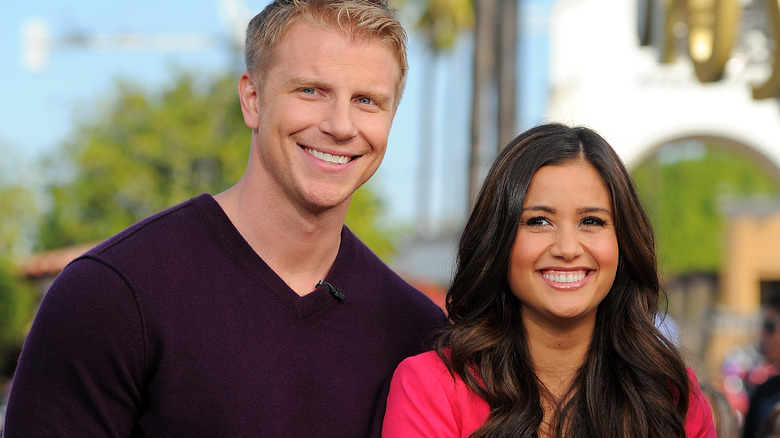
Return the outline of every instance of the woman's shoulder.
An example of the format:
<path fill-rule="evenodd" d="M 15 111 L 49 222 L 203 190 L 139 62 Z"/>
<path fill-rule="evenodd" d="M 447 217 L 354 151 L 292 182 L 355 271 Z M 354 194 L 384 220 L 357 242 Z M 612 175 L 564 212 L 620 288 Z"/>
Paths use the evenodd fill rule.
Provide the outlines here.
<path fill-rule="evenodd" d="M 407 394 L 417 394 L 427 398 L 431 397 L 446 400 L 453 406 L 458 406 L 457 410 L 464 406 L 468 406 L 467 411 L 476 410 L 481 416 L 488 413 L 487 404 L 477 394 L 468 387 L 457 373 L 451 372 L 437 351 L 428 351 L 405 359 L 396 369 L 391 386 L 397 389 L 403 388 Z M 446 359 L 448 355 L 448 350 L 444 350 L 442 354 Z"/>
<path fill-rule="evenodd" d="M 685 426 L 686 432 L 688 437 L 704 438 L 715 437 L 716 435 L 712 408 L 709 401 L 702 391 L 695 371 L 691 367 L 687 368 L 689 378 L 691 383 L 689 395 L 689 406 Z"/>
<path fill-rule="evenodd" d="M 436 350 L 430 350 L 425 352 L 405 358 L 398 367 L 427 368 L 446 369 L 446 366 Z"/>
<path fill-rule="evenodd" d="M 489 414 L 489 406 L 465 385 L 457 375 L 451 373 L 436 351 L 428 351 L 405 359 L 398 366 L 391 382 L 384 425 L 384 436 L 401 437 L 431 436 L 466 437 L 484 423 Z"/>
<path fill-rule="evenodd" d="M 415 385 L 420 385 L 427 386 L 437 384 L 441 384 L 440 379 L 445 376 L 451 379 L 451 376 L 448 369 L 436 351 L 427 351 L 404 359 L 397 367 L 393 376 L 394 380 L 398 380 L 406 382 L 413 381 Z M 449 381 L 451 386 L 452 380 Z"/>

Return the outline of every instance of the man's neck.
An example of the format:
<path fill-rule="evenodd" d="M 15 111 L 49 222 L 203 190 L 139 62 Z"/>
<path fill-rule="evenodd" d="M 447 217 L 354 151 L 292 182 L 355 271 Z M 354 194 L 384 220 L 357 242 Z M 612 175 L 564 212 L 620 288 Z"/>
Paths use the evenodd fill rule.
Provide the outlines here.
<path fill-rule="evenodd" d="M 325 278 L 338 253 L 346 208 L 335 208 L 316 214 L 299 211 L 290 205 L 265 198 L 256 190 L 248 190 L 241 180 L 237 185 L 215 196 L 215 198 L 239 232 L 266 264 L 297 293 L 302 296 L 314 290 L 317 282 Z"/>

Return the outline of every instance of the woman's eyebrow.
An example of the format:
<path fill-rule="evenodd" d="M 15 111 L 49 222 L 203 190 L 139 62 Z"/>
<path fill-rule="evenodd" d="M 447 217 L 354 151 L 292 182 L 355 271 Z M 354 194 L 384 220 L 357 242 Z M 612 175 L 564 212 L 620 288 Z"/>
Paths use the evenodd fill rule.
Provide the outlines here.
<path fill-rule="evenodd" d="M 531 211 L 540 211 L 552 214 L 556 213 L 556 210 L 554 208 L 542 205 L 530 205 L 532 206 L 523 207 L 522 212 Z"/>
<path fill-rule="evenodd" d="M 585 214 L 589 213 L 602 212 L 612 216 L 612 213 L 610 209 L 602 207 L 591 206 L 587 206 L 579 209 L 577 211 L 578 214 Z"/>

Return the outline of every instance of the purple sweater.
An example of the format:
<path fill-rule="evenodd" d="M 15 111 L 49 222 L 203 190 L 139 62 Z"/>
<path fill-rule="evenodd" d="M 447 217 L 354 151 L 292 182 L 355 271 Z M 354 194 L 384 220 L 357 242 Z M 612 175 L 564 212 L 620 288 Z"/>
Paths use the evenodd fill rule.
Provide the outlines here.
<path fill-rule="evenodd" d="M 390 378 L 400 360 L 422 352 L 432 330 L 445 324 L 444 314 L 432 301 L 398 277 L 344 226 L 339 253 L 326 279 L 347 297 L 341 302 L 322 286 L 300 298 L 260 259 L 210 195 L 202 195 L 134 225 L 71 263 L 58 277 L 45 296 L 23 349 L 7 409 L 5 437 L 77 436 L 82 437 L 124 436 L 173 437 L 356 437 L 379 436 Z"/>

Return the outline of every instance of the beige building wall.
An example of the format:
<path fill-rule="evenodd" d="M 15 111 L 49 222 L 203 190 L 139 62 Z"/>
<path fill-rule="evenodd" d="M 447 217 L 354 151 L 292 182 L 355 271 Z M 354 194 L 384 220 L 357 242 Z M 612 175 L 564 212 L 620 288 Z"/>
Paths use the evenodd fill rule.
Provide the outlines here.
<path fill-rule="evenodd" d="M 767 205 L 734 205 L 729 208 L 727 229 L 725 263 L 720 284 L 716 316 L 709 348 L 705 360 L 710 378 L 718 378 L 721 373 L 721 364 L 733 346 L 755 345 L 758 340 L 760 325 L 761 298 L 761 281 L 780 281 L 780 205 Z"/>

